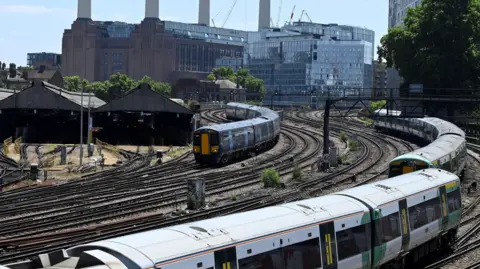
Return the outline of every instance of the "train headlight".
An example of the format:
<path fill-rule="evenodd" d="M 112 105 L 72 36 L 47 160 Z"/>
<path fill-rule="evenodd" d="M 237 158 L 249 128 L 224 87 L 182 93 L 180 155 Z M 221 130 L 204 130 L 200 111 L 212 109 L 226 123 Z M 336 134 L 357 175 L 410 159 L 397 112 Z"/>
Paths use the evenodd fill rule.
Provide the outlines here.
<path fill-rule="evenodd" d="M 198 146 L 194 146 L 193 149 L 194 154 L 195 153 L 199 153 L 200 151 L 200 147 Z"/>
<path fill-rule="evenodd" d="M 212 154 L 213 153 L 217 153 L 219 149 L 219 147 L 217 146 L 212 146 L 211 149 Z"/>

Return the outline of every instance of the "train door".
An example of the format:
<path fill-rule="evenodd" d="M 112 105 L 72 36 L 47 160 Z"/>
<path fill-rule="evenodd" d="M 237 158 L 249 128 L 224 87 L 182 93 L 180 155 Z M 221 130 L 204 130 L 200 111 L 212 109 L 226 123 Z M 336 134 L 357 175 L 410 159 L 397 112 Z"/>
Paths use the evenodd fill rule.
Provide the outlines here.
<path fill-rule="evenodd" d="M 408 210 L 407 201 L 408 200 L 404 199 L 399 201 L 399 209 L 401 220 L 400 224 L 401 224 L 402 241 L 401 252 L 401 253 L 405 253 L 408 252 L 410 241 L 410 232 L 408 214 Z"/>
<path fill-rule="evenodd" d="M 338 265 L 337 262 L 337 254 L 336 241 L 334 221 L 319 225 L 320 232 L 321 244 L 321 253 L 322 259 L 323 269 L 336 269 Z"/>
<path fill-rule="evenodd" d="M 402 167 L 402 174 L 405 174 L 410 173 L 414 171 L 414 162 L 412 161 L 405 161 L 404 165 Z"/>
<path fill-rule="evenodd" d="M 449 217 L 448 219 L 447 200 L 446 188 L 445 186 L 441 186 L 439 189 L 439 196 L 441 208 L 441 217 L 442 215 L 441 221 L 440 228 L 442 231 L 446 231 L 448 227 Z"/>
<path fill-rule="evenodd" d="M 215 252 L 214 255 L 215 265 L 215 269 L 237 269 L 237 262 L 236 251 L 235 247 L 232 247 L 224 249 Z"/>
<path fill-rule="evenodd" d="M 210 153 L 209 140 L 209 134 L 207 133 L 202 133 L 201 136 L 201 154 L 204 155 L 208 155 Z"/>

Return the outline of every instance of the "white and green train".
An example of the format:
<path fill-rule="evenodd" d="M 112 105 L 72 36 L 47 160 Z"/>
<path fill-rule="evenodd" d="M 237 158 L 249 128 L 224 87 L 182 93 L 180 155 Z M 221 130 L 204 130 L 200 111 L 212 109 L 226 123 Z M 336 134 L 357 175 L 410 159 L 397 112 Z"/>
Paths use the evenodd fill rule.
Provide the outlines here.
<path fill-rule="evenodd" d="M 440 169 L 426 169 L 325 196 L 184 224 L 90 243 L 43 255 L 29 262 L 6 265 L 7 268 L 16 269 L 50 268 L 55 269 L 245 269 L 299 269 L 414 268 L 420 259 L 452 244 L 455 239 L 461 216 L 460 182 L 458 176 Z"/>
<path fill-rule="evenodd" d="M 454 124 L 441 119 L 432 117 L 416 118 L 401 118 L 401 112 L 389 110 L 387 115 L 387 110 L 383 109 L 375 111 L 374 124 L 375 128 L 383 132 L 395 132 L 419 138 L 430 143 L 429 145 L 409 153 L 397 157 L 390 161 L 389 168 L 389 177 L 400 175 L 428 168 L 441 168 L 462 177 L 467 163 L 467 152 L 465 132 Z"/>

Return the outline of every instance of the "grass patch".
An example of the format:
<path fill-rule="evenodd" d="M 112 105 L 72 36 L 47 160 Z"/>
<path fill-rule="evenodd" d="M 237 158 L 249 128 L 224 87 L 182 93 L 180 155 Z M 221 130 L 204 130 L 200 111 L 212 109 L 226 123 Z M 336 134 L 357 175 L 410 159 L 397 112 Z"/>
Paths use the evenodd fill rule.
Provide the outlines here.
<path fill-rule="evenodd" d="M 292 175 L 292 180 L 295 181 L 301 181 L 302 179 L 302 170 L 297 164 L 293 170 Z"/>
<path fill-rule="evenodd" d="M 341 131 L 339 135 L 339 136 L 342 142 L 343 141 L 345 143 L 347 143 L 348 139 L 347 135 L 342 131 Z"/>
<path fill-rule="evenodd" d="M 356 151 L 360 148 L 360 144 L 359 142 L 354 140 L 350 140 L 349 143 L 349 147 L 351 151 Z"/>
<path fill-rule="evenodd" d="M 269 168 L 264 170 L 262 175 L 261 177 L 261 181 L 263 184 L 265 188 L 273 188 L 281 186 L 280 177 L 277 171 L 273 168 Z"/>
<path fill-rule="evenodd" d="M 166 153 L 166 157 L 167 156 L 171 158 L 177 158 L 184 154 L 186 152 L 192 149 L 192 145 L 188 145 L 188 146 L 178 148 L 170 151 Z"/>

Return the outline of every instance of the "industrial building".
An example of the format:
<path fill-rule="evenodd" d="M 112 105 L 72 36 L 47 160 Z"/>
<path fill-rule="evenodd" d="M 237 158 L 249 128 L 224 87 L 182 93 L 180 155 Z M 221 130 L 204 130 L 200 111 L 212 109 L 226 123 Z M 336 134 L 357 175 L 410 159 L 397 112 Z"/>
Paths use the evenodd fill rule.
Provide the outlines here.
<path fill-rule="evenodd" d="M 209 0 L 200 1 L 200 11 L 199 24 L 189 24 L 163 21 L 159 20 L 159 0 L 146 0 L 145 13 L 145 19 L 139 24 L 129 24 L 118 22 L 112 22 L 92 21 L 91 16 L 91 0 L 78 0 L 78 16 L 70 28 L 64 31 L 62 43 L 62 72 L 65 76 L 78 75 L 90 81 L 98 81 L 107 79 L 112 74 L 116 72 L 124 73 L 135 79 L 139 79 L 146 75 L 157 81 L 167 82 L 171 83 L 180 78 L 204 79 L 216 65 L 217 60 L 222 58 L 237 59 L 242 59 L 244 46 L 247 35 L 242 31 L 208 27 L 209 5 Z"/>
<path fill-rule="evenodd" d="M 268 99 L 277 91 L 282 93 L 304 95 L 304 96 L 280 96 L 276 103 L 292 102 L 307 103 L 312 101 L 308 93 L 329 91 L 333 94 L 340 94 L 353 88 L 372 89 L 373 83 L 374 31 L 365 28 L 334 24 L 322 24 L 310 22 L 287 22 L 284 26 L 271 28 L 271 0 L 259 0 L 259 31 L 246 31 L 218 28 L 212 19 L 213 28 L 210 24 L 210 0 L 198 0 L 199 5 L 198 24 L 163 21 L 159 19 L 159 0 L 146 0 L 145 19 L 139 24 L 129 24 L 118 22 L 91 21 L 91 0 L 79 0 L 78 18 L 64 34 L 62 48 L 62 73 L 67 76 L 72 75 L 79 75 L 91 81 L 106 80 L 113 72 L 120 72 L 138 80 L 146 74 L 156 80 L 175 84 L 180 80 L 191 80 L 196 82 L 188 83 L 178 83 L 191 87 L 198 85 L 200 91 L 202 82 L 214 67 L 229 66 L 236 70 L 240 68 L 248 68 L 252 75 L 264 81 Z"/>

